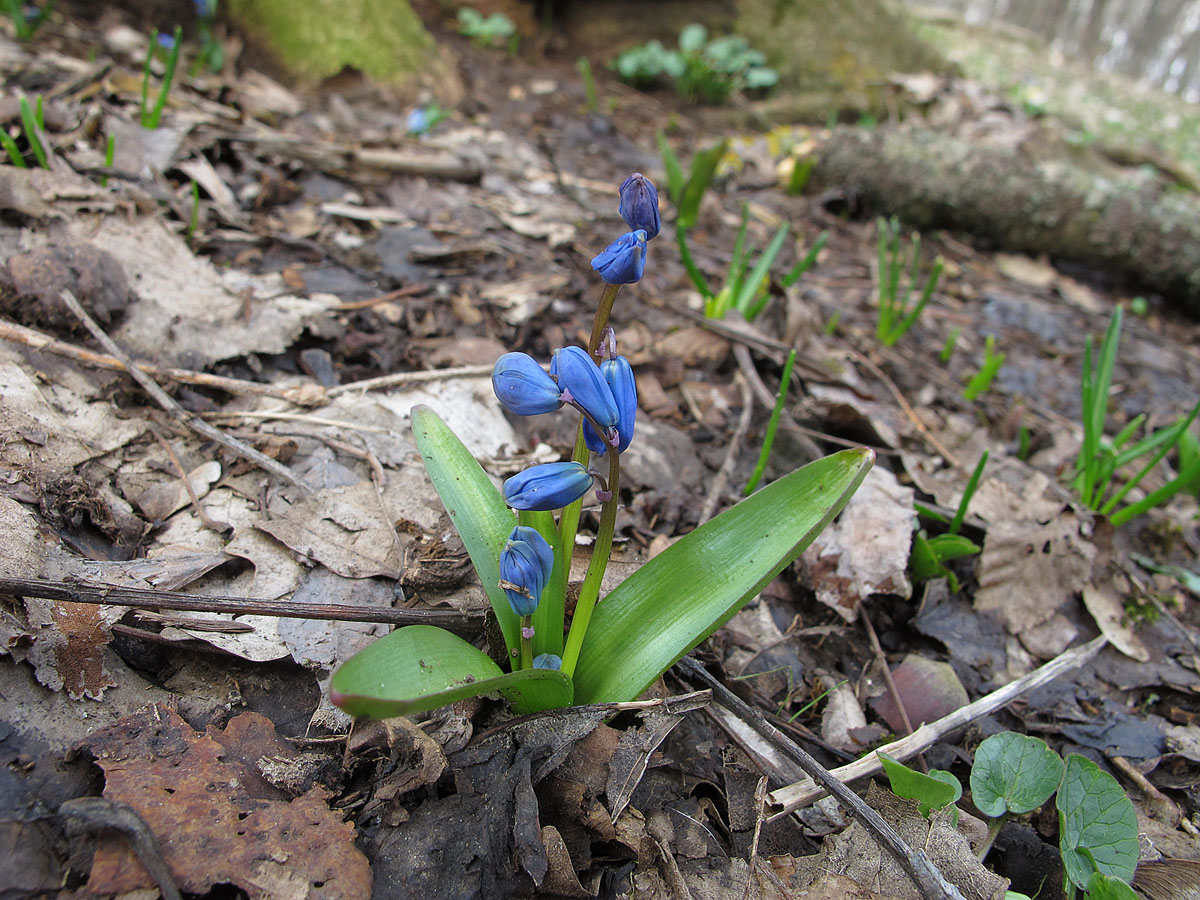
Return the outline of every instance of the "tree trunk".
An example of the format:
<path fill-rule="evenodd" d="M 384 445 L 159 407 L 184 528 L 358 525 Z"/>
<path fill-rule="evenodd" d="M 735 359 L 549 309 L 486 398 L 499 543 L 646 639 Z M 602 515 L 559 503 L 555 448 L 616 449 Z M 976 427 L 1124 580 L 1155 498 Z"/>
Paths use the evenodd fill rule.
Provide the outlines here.
<path fill-rule="evenodd" d="M 1192 315 L 1200 315 L 1200 197 L 1145 173 L 1106 172 L 1065 157 L 1039 158 L 1019 147 L 981 145 L 927 129 L 862 129 L 845 127 L 836 129 L 821 149 L 812 184 L 815 189 L 839 189 L 867 210 L 900 217 L 907 226 L 923 229 L 944 228 L 969 232 L 988 245 L 1010 251 L 1047 254 L 1125 276 L 1182 304 Z"/>

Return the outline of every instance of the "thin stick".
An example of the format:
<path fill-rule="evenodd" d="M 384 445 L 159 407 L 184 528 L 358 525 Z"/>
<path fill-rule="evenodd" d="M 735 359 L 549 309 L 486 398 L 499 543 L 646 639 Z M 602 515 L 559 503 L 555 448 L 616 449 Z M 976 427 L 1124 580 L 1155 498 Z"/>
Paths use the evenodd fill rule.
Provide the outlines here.
<path fill-rule="evenodd" d="M 194 596 L 186 593 L 95 584 L 0 577 L 0 594 L 24 597 L 35 597 L 60 601 L 142 608 L 224 613 L 236 615 L 260 615 L 319 620 L 364 622 L 395 625 L 432 624 L 466 637 L 475 637 L 483 631 L 484 616 L 448 610 L 423 610 L 370 607 L 351 604 L 313 604 L 288 601 L 227 597 Z"/>
<path fill-rule="evenodd" d="M 236 395 L 264 395 L 305 405 L 300 391 L 321 391 L 318 385 L 306 385 L 301 388 L 280 388 L 275 386 L 149 363 L 137 363 L 135 367 L 146 374 L 176 382 L 214 388 Z M 121 372 L 129 372 L 125 364 L 115 356 L 99 354 L 85 348 L 60 340 L 31 328 L 0 320 L 0 339 L 74 360 L 86 365 Z"/>
<path fill-rule="evenodd" d="M 776 729 L 756 710 L 740 699 L 692 658 L 685 656 L 676 665 L 691 679 L 698 680 L 713 690 L 714 699 L 742 719 L 761 735 L 767 739 L 811 777 L 821 782 L 847 812 L 857 820 L 894 858 L 927 900 L 963 900 L 963 896 L 955 886 L 949 883 L 922 850 L 909 847 L 895 830 L 876 812 L 809 754 Z"/>
<path fill-rule="evenodd" d="M 208 418 L 231 418 L 304 422 L 310 424 L 363 432 L 381 434 L 389 434 L 389 429 L 305 414 L 301 413 L 291 413 L 278 410 L 246 411 L 230 410 L 204 414 Z"/>
<path fill-rule="evenodd" d="M 698 526 L 712 518 L 734 468 L 738 452 L 749 427 L 754 401 L 752 391 L 747 379 L 740 372 L 735 374 L 735 382 L 739 388 L 741 396 L 742 410 L 734 432 L 729 442 L 726 455 L 719 470 L 713 479 L 699 517 Z"/>
<path fill-rule="evenodd" d="M 902 761 L 930 747 L 946 734 L 999 709 L 1021 696 L 1090 661 L 1108 644 L 1107 638 L 1100 636 L 1088 643 L 1068 650 L 1039 668 L 936 721 L 922 725 L 911 734 L 878 749 Z M 808 806 L 827 793 L 825 788 L 817 784 L 810 778 L 776 790 L 771 795 L 771 802 L 779 809 L 769 819 L 773 820 L 794 810 Z M 875 752 L 852 763 L 831 771 L 840 782 L 850 782 L 882 772 L 882 765 Z"/>
<path fill-rule="evenodd" d="M 494 367 L 490 365 L 480 365 L 411 372 L 402 372 L 358 381 L 328 389 L 325 393 L 330 398 L 353 392 L 364 392 L 377 389 L 408 384 L 464 377 L 478 377 L 491 374 Z"/>
<path fill-rule="evenodd" d="M 192 430 L 222 445 L 232 452 L 296 486 L 310 496 L 314 491 L 288 468 L 242 442 L 230 437 L 184 409 L 147 375 L 136 367 L 131 360 L 91 317 L 71 292 L 65 290 L 59 294 L 64 303 L 88 329 L 96 340 L 111 354 L 121 361 L 126 371 L 158 404 Z"/>
<path fill-rule="evenodd" d="M 209 517 L 202 505 L 178 456 L 168 442 L 156 428 L 151 427 L 151 432 L 167 454 L 185 488 L 191 503 L 202 523 L 208 528 L 218 534 L 224 535 L 232 531 L 232 527 L 227 523 L 219 523 Z"/>

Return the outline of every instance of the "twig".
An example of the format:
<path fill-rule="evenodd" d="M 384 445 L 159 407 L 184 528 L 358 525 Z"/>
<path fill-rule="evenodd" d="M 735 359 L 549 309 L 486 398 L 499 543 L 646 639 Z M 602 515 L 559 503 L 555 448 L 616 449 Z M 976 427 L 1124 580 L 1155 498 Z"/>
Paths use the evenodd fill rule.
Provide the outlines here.
<path fill-rule="evenodd" d="M 128 373 L 158 404 L 192 430 L 222 445 L 232 452 L 296 486 L 306 494 L 312 495 L 314 491 L 287 467 L 238 440 L 230 437 L 206 422 L 184 409 L 147 375 L 135 366 L 132 361 L 92 318 L 70 291 L 64 290 L 60 295 L 61 299 L 106 350 L 120 361 Z"/>
<path fill-rule="evenodd" d="M 1109 642 L 1101 635 L 1086 644 L 1068 650 L 1039 668 L 936 721 L 922 725 L 911 734 L 878 749 L 902 761 L 931 746 L 944 735 L 1003 707 L 1021 695 L 1033 690 L 1082 665 L 1094 658 Z M 779 809 L 771 817 L 772 821 L 792 811 L 810 805 L 828 792 L 810 778 L 771 792 L 771 801 Z M 852 763 L 831 771 L 840 782 L 849 782 L 877 774 L 883 770 L 877 754 L 872 753 Z"/>
<path fill-rule="evenodd" d="M 309 395 L 319 396 L 324 393 L 318 385 L 310 384 L 301 387 L 285 388 L 172 367 L 137 362 L 135 367 L 146 374 L 176 382 L 218 389 L 234 395 L 264 395 L 308 406 L 312 401 Z M 129 372 L 127 365 L 115 356 L 100 354 L 50 336 L 31 328 L 0 320 L 0 339 L 74 360 L 86 365 L 121 372 Z"/>
<path fill-rule="evenodd" d="M 0 577 L 0 593 L 20 597 L 34 597 L 61 601 L 142 608 L 224 613 L 236 615 L 261 615 L 305 619 L 375 623 L 397 625 L 427 624 L 441 627 L 465 637 L 475 637 L 484 630 L 484 617 L 482 613 L 476 615 L 449 610 L 424 610 L 371 607 L 349 604 L 313 604 L 288 601 L 229 597 L 196 596 L 184 593 L 106 585 Z"/>
<path fill-rule="evenodd" d="M 389 429 L 305 414 L 301 413 L 290 413 L 275 409 L 259 411 L 241 411 L 237 410 L 221 411 L 205 414 L 206 418 L 233 418 L 303 422 L 310 424 L 357 431 L 380 434 L 389 434 Z"/>
<path fill-rule="evenodd" d="M 756 710 L 740 699 L 692 658 L 685 656 L 677 664 L 690 679 L 698 680 L 712 689 L 714 698 L 720 704 L 735 713 L 761 735 L 766 738 L 811 777 L 822 783 L 835 798 L 894 858 L 927 900 L 963 900 L 962 895 L 929 860 L 923 850 L 910 848 L 887 822 L 809 754 L 776 729 Z"/>
<path fill-rule="evenodd" d="M 191 503 L 202 523 L 208 528 L 218 534 L 225 535 L 233 529 L 228 523 L 218 522 L 210 518 L 201 504 L 188 475 L 175 451 L 155 427 L 150 427 L 151 432 L 167 454 L 185 488 Z"/>
<path fill-rule="evenodd" d="M 403 372 L 362 380 L 331 388 L 326 391 L 326 396 L 332 398 L 345 393 L 366 391 L 400 385 L 464 377 L 478 377 L 492 374 L 494 366 L 481 365 L 410 372 Z"/>
<path fill-rule="evenodd" d="M 748 430 L 753 409 L 753 396 L 748 381 L 738 373 L 735 377 L 735 381 L 740 389 L 742 408 L 735 430 L 729 441 L 727 452 L 721 466 L 712 481 L 706 499 L 699 516 L 698 525 L 702 525 L 712 517 L 714 513 L 732 473 L 741 444 Z"/>
<path fill-rule="evenodd" d="M 63 802 L 57 809 L 70 834 L 99 834 L 118 833 L 124 837 L 149 875 L 153 878 L 165 900 L 181 900 L 181 894 L 163 857 L 159 842 L 137 810 L 127 804 L 101 797 L 80 797 Z"/>

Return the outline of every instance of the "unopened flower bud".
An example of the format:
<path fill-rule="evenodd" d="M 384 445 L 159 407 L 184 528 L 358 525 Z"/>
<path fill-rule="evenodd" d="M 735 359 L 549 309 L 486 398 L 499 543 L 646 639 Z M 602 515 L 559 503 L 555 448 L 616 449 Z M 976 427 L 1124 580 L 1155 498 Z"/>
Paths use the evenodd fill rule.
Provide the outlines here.
<path fill-rule="evenodd" d="M 525 416 L 553 412 L 562 405 L 561 388 L 532 357 L 525 353 L 511 352 L 503 355 L 497 360 L 492 373 L 492 381 L 494 392 L 504 407 L 515 414 Z"/>
<path fill-rule="evenodd" d="M 616 427 L 618 434 L 617 450 L 622 453 L 628 447 L 633 435 L 637 410 L 637 396 L 635 379 L 631 366 L 625 357 L 619 356 L 614 358 L 604 360 L 599 367 L 601 373 L 612 392 L 618 412 Z M 588 448 L 593 452 L 603 455 L 610 446 L 585 419 L 584 426 L 584 435 Z"/>
<path fill-rule="evenodd" d="M 537 669 L 560 670 L 562 665 L 562 660 L 560 656 L 548 653 L 543 653 L 534 658 L 533 663 L 533 668 Z"/>
<path fill-rule="evenodd" d="M 603 428 L 614 427 L 618 420 L 619 412 L 611 390 L 590 354 L 581 347 L 571 346 L 554 351 L 550 367 L 550 375 L 555 379 L 565 401 L 573 403 L 586 412 Z"/>
<path fill-rule="evenodd" d="M 525 526 L 516 526 L 511 534 L 500 556 L 500 571 L 501 585 L 515 614 L 519 616 L 530 616 L 536 610 L 543 590 L 550 578 L 554 562 L 553 550 L 544 538 L 535 529 Z"/>
<path fill-rule="evenodd" d="M 531 467 L 507 479 L 502 485 L 505 502 L 514 509 L 533 511 L 549 511 L 564 508 L 584 496 L 593 485 L 593 477 L 581 463 L 572 461 L 543 464 Z"/>
<path fill-rule="evenodd" d="M 640 173 L 632 173 L 622 184 L 619 190 L 619 212 L 632 231 L 645 230 L 647 240 L 653 239 L 660 232 L 661 224 L 657 189 L 651 181 Z"/>
<path fill-rule="evenodd" d="M 592 266 L 608 284 L 627 284 L 639 281 L 642 276 L 645 264 L 647 231 L 638 229 L 621 236 L 591 261 Z"/>

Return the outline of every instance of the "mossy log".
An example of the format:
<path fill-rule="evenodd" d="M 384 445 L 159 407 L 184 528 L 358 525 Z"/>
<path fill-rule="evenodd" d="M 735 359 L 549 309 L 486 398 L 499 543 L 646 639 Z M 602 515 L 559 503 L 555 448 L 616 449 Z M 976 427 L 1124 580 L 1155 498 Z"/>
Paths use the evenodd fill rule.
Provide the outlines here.
<path fill-rule="evenodd" d="M 817 189 L 840 189 L 867 211 L 898 216 L 906 226 L 920 229 L 943 228 L 967 232 L 989 247 L 1066 259 L 1125 277 L 1180 304 L 1193 315 L 1200 315 L 1200 196 L 1154 175 L 1105 168 L 1088 159 L 1004 145 L 978 144 L 927 129 L 864 129 L 844 127 L 835 129 L 822 147 L 811 185 Z"/>

